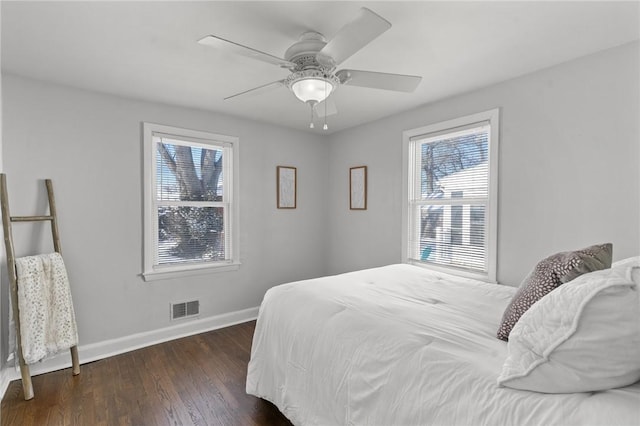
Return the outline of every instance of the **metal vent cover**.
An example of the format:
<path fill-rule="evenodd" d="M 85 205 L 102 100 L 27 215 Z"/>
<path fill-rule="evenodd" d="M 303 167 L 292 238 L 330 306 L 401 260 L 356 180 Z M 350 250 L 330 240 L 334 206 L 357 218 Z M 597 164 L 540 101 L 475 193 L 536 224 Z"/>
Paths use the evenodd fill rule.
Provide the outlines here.
<path fill-rule="evenodd" d="M 174 303 L 171 304 L 171 320 L 175 320 L 199 315 L 199 300 L 195 300 L 193 301 Z"/>
<path fill-rule="evenodd" d="M 200 301 L 196 300 L 194 301 L 186 302 L 186 316 L 191 316 L 199 314 L 199 302 Z"/>

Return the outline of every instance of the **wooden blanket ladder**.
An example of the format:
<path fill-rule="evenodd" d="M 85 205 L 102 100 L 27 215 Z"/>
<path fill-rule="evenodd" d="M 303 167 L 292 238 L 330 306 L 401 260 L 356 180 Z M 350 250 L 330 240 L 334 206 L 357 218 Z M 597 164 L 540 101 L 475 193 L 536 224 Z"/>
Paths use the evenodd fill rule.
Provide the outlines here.
<path fill-rule="evenodd" d="M 49 221 L 51 225 L 53 244 L 55 252 L 61 253 L 61 251 L 52 181 L 46 178 L 45 182 L 49 205 L 49 216 L 11 216 L 7 192 L 6 176 L 3 172 L 0 176 L 0 202 L 2 210 L 2 218 L 7 260 L 7 268 L 9 276 L 11 299 L 14 321 L 16 329 L 17 346 L 16 351 L 20 369 L 25 400 L 31 400 L 34 396 L 33 387 L 29 367 L 26 363 L 23 356 L 18 307 L 18 286 L 15 260 L 15 256 L 11 223 L 16 222 L 26 222 Z M 74 376 L 80 373 L 77 345 L 70 348 Z"/>

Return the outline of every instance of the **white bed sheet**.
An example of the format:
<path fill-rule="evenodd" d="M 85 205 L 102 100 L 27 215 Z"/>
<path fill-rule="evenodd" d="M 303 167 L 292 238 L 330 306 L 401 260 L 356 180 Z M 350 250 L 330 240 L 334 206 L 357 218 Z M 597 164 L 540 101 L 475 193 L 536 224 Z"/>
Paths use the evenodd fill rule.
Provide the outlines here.
<path fill-rule="evenodd" d="M 507 354 L 507 344 L 494 337 L 502 314 L 516 289 L 453 276 L 410 265 L 401 264 L 276 286 L 267 292 L 259 312 L 248 370 L 246 392 L 273 402 L 295 425 L 640 425 L 640 384 L 605 392 L 551 395 L 498 387 L 496 381 Z"/>

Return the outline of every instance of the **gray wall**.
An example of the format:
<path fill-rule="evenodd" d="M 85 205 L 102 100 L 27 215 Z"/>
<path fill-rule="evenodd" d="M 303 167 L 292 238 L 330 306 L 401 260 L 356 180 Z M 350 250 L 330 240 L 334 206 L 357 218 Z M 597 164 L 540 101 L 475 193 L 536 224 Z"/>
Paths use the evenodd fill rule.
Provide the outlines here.
<path fill-rule="evenodd" d="M 539 259 L 557 251 L 574 249 L 600 242 L 613 242 L 615 259 L 638 254 L 640 250 L 640 158 L 639 103 L 640 87 L 639 46 L 637 42 L 566 63 L 480 90 L 424 106 L 415 110 L 342 132 L 331 137 L 329 220 L 331 230 L 329 246 L 329 273 L 337 273 L 401 261 L 401 169 L 402 131 L 494 108 L 501 107 L 501 126 L 499 186 L 498 282 L 516 286 Z M 369 176 L 368 211 L 350 211 L 348 207 L 348 168 L 357 165 L 367 165 Z M 436 85 L 434 81 L 425 81 L 421 84 Z"/>
<path fill-rule="evenodd" d="M 71 281 L 81 344 L 85 345 L 169 326 L 169 302 L 197 299 L 201 301 L 201 318 L 258 306 L 266 290 L 276 284 L 323 275 L 326 271 L 326 190 L 328 149 L 323 139 L 317 136 L 212 113 L 124 99 L 45 83 L 10 75 L 3 75 L 5 163 L 12 213 L 20 215 L 43 214 L 46 209 L 46 196 L 42 179 L 51 178 L 54 184 L 58 209 L 62 247 Z M 142 121 L 152 122 L 240 137 L 240 270 L 150 282 L 142 281 Z M 294 210 L 276 210 L 276 165 L 298 166 L 298 208 Z M 23 224 L 15 224 L 17 255 L 51 251 L 49 228 Z M 2 296 L 6 301 L 7 286 L 5 281 Z"/>

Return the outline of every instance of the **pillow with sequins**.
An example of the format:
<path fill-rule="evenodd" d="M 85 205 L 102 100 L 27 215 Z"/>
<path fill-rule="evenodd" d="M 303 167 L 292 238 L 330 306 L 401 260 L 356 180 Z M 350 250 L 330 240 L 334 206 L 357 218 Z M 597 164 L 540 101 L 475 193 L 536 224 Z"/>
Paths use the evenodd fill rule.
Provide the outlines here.
<path fill-rule="evenodd" d="M 588 247 L 581 250 L 556 253 L 540 261 L 522 283 L 505 311 L 497 333 L 499 339 L 507 341 L 511 330 L 523 314 L 535 303 L 551 291 L 563 284 L 585 273 L 611 268 L 612 258 L 612 244 L 606 243 Z"/>

